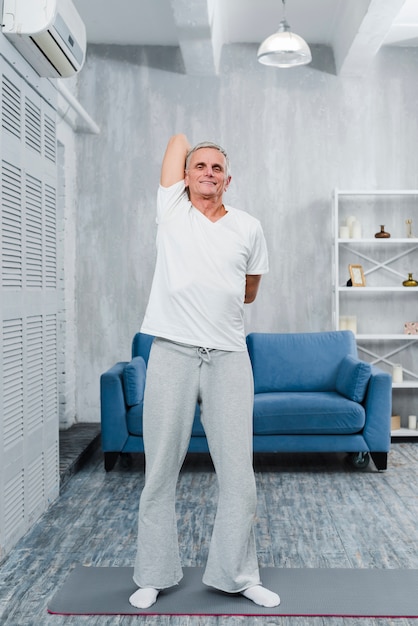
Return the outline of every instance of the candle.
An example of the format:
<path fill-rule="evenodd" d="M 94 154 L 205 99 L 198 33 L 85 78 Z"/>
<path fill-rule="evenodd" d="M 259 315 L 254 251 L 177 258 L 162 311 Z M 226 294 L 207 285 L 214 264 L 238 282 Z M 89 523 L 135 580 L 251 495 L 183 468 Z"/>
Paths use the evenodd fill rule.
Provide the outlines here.
<path fill-rule="evenodd" d="M 347 330 L 351 330 L 355 335 L 357 332 L 357 317 L 355 316 L 347 316 L 346 319 L 346 326 Z"/>
<path fill-rule="evenodd" d="M 340 226 L 339 231 L 339 237 L 342 239 L 348 239 L 350 236 L 350 228 L 347 226 Z"/>
<path fill-rule="evenodd" d="M 361 225 L 359 221 L 354 221 L 351 226 L 351 237 L 354 239 L 360 239 L 362 238 L 362 234 Z"/>
<path fill-rule="evenodd" d="M 339 330 L 347 330 L 347 317 L 345 316 L 340 316 L 339 319 Z"/>
<path fill-rule="evenodd" d="M 355 216 L 348 216 L 346 220 L 346 224 L 349 228 L 351 230 L 352 223 L 357 220 Z"/>
<path fill-rule="evenodd" d="M 394 383 L 401 383 L 403 380 L 403 373 L 402 366 L 397 364 L 393 366 L 393 368 L 392 379 Z"/>
<path fill-rule="evenodd" d="M 417 416 L 415 415 L 409 415 L 408 418 L 408 428 L 414 430 L 416 430 L 417 424 Z"/>

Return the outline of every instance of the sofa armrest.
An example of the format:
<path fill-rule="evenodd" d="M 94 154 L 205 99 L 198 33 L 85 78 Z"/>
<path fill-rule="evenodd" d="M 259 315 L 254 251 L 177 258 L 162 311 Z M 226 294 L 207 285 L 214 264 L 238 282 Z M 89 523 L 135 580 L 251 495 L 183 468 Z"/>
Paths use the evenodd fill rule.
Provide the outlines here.
<path fill-rule="evenodd" d="M 372 372 L 364 402 L 366 414 L 366 422 L 363 435 L 371 451 L 388 452 L 390 448 L 391 434 L 392 393 L 392 377 L 387 373 L 375 366 L 372 366 Z"/>
<path fill-rule="evenodd" d="M 140 356 L 136 356 L 127 364 L 125 366 L 123 370 L 123 384 L 125 401 L 128 407 L 134 406 L 143 402 L 146 377 L 146 365 L 144 359 Z"/>
<path fill-rule="evenodd" d="M 127 427 L 126 418 L 127 407 L 125 401 L 123 383 L 123 372 L 126 362 L 120 362 L 101 375 L 100 382 L 101 425 L 101 438 L 103 451 L 121 451 L 123 448 L 129 435 Z"/>

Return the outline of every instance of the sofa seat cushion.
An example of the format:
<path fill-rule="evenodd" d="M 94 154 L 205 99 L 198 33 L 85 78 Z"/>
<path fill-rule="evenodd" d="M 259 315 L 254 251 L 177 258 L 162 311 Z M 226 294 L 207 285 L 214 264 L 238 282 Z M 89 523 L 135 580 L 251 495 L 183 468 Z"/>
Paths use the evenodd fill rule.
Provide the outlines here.
<path fill-rule="evenodd" d="M 259 435 L 289 434 L 324 434 L 328 435 L 339 434 L 351 434 L 361 431 L 365 424 L 365 411 L 362 405 L 352 401 L 335 392 L 269 392 L 256 394 L 254 402 L 254 434 Z"/>
<path fill-rule="evenodd" d="M 143 432 L 143 402 L 140 403 L 128 409 L 127 414 L 127 427 L 130 434 L 137 436 L 142 436 Z M 200 409 L 197 404 L 193 425 L 192 434 L 194 436 L 203 436 L 205 435 L 203 427 L 200 421 Z"/>

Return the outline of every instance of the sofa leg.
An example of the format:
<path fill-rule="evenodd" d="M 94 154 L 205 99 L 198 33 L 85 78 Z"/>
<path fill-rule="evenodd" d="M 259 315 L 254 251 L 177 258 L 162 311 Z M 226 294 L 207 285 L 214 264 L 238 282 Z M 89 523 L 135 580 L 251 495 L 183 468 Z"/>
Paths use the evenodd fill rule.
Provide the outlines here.
<path fill-rule="evenodd" d="M 119 452 L 104 452 L 104 464 L 105 470 L 106 472 L 110 472 L 114 467 L 119 456 Z"/>
<path fill-rule="evenodd" d="M 123 469 L 129 469 L 131 468 L 133 463 L 132 454 L 128 453 L 121 453 L 120 456 L 120 464 Z"/>
<path fill-rule="evenodd" d="M 371 452 L 371 456 L 375 465 L 378 470 L 386 470 L 387 468 L 387 460 L 388 454 L 385 452 Z"/>

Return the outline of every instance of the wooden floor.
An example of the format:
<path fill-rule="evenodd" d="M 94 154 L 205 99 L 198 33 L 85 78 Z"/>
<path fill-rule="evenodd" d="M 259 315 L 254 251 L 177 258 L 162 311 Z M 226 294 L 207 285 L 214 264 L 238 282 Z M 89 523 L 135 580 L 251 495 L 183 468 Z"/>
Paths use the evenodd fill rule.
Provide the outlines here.
<path fill-rule="evenodd" d="M 418 443 L 397 443 L 392 445 L 387 472 L 377 472 L 373 464 L 364 472 L 350 470 L 341 455 L 260 455 L 254 459 L 258 488 L 258 510 L 256 530 L 260 567 L 395 568 L 418 569 Z M 418 620 L 242 617 L 162 617 L 102 616 L 78 617 L 50 615 L 46 612 L 48 600 L 63 583 L 68 574 L 76 564 L 109 566 L 132 566 L 135 554 L 137 505 L 144 478 L 142 456 L 137 455 L 131 468 L 122 467 L 120 462 L 112 473 L 104 473 L 101 453 L 96 449 L 88 462 L 65 484 L 61 495 L 39 522 L 18 544 L 0 568 L 0 625 L 5 626 L 128 626 L 142 624 L 149 626 L 301 626 L 349 626 L 418 625 Z M 217 486 L 210 459 L 205 455 L 192 455 L 186 461 L 178 486 L 179 537 L 184 566 L 203 566 L 206 559 L 216 504 Z"/>

